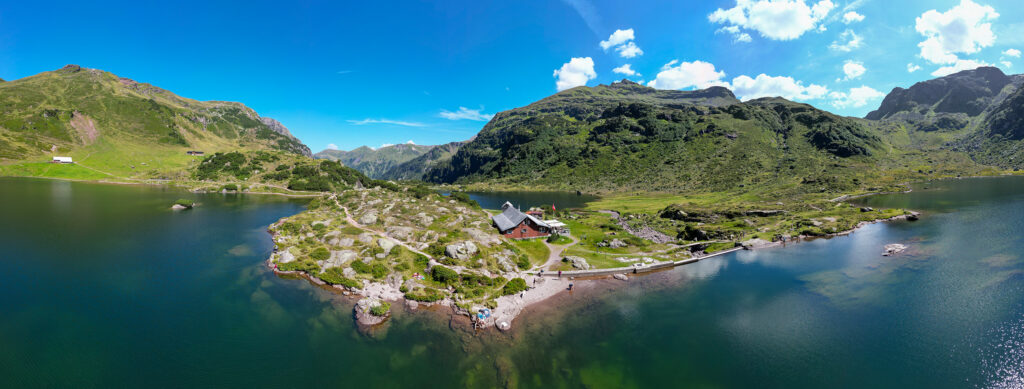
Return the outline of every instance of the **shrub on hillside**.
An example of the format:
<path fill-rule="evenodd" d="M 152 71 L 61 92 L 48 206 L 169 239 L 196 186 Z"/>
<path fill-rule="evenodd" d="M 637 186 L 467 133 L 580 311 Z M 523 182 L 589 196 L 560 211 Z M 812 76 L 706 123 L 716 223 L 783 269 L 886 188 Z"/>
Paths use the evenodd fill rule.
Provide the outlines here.
<path fill-rule="evenodd" d="M 453 270 L 443 266 L 434 266 L 431 270 L 431 274 L 433 279 L 438 282 L 448 285 L 453 284 L 459 282 L 460 278 L 458 273 Z"/>
<path fill-rule="evenodd" d="M 527 290 L 528 286 L 523 278 L 518 277 L 509 281 L 502 289 L 502 295 L 511 295 Z"/>

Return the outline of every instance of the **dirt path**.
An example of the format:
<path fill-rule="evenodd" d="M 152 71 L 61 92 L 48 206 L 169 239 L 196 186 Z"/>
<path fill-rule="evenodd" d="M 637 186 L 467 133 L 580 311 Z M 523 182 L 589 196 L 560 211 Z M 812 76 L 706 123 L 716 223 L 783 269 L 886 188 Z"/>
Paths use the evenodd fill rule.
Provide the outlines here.
<path fill-rule="evenodd" d="M 348 209 L 340 204 L 336 196 L 332 196 L 332 199 L 339 208 L 343 209 L 345 216 L 347 222 L 353 226 L 359 229 L 392 241 L 413 252 L 424 256 L 430 259 L 434 258 L 430 255 L 417 249 L 402 241 L 389 236 L 383 232 L 363 226 L 356 222 L 352 217 Z"/>
<path fill-rule="evenodd" d="M 561 262 L 562 254 L 565 250 L 579 242 L 576 238 L 570 235 L 562 235 L 572 240 L 572 242 L 565 245 L 555 245 L 548 243 L 545 239 L 544 243 L 547 247 L 549 251 L 549 258 L 544 264 L 540 266 L 540 269 L 545 270 Z"/>

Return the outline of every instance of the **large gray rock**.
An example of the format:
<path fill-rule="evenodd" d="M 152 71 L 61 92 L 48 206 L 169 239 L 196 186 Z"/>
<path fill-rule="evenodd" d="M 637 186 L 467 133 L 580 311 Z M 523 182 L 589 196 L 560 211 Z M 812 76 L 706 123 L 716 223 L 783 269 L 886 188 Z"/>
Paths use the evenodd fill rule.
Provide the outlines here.
<path fill-rule="evenodd" d="M 462 230 L 467 233 L 474 241 L 483 245 L 487 247 L 494 245 L 500 244 L 500 239 L 497 234 L 489 233 L 485 232 L 478 229 L 472 228 L 466 228 Z"/>
<path fill-rule="evenodd" d="M 376 223 L 378 218 L 376 214 L 377 213 L 371 212 L 365 214 L 359 219 L 359 223 L 363 225 L 372 225 Z"/>
<path fill-rule="evenodd" d="M 364 325 L 374 325 L 382 323 L 390 315 L 389 311 L 382 316 L 378 316 L 371 313 L 371 309 L 375 307 L 381 306 L 384 302 L 378 298 L 370 297 L 359 300 L 354 308 L 355 317 L 359 324 Z"/>
<path fill-rule="evenodd" d="M 453 244 L 446 246 L 445 254 L 451 258 L 461 260 L 466 260 L 472 257 L 478 252 L 478 247 L 472 242 L 466 241 L 459 243 Z"/>
<path fill-rule="evenodd" d="M 382 238 L 378 240 L 378 245 L 384 250 L 385 254 L 385 255 L 390 254 L 392 250 L 396 245 L 396 243 L 390 239 L 386 239 Z"/>
<path fill-rule="evenodd" d="M 576 256 L 567 256 L 563 259 L 570 263 L 573 268 L 584 270 L 589 270 L 591 267 L 584 258 Z"/>
<path fill-rule="evenodd" d="M 365 244 L 369 244 L 373 243 L 374 239 L 373 235 L 369 233 L 363 233 L 358 236 L 358 240 L 362 243 Z"/>
<path fill-rule="evenodd" d="M 514 260 L 516 255 L 513 251 L 509 250 L 502 250 L 501 252 L 497 252 L 491 256 L 495 258 L 500 268 L 505 272 L 515 272 L 517 267 Z"/>
<path fill-rule="evenodd" d="M 395 226 L 387 228 L 388 235 L 397 239 L 402 240 L 408 240 L 412 236 L 415 231 L 412 227 L 399 226 Z"/>
<path fill-rule="evenodd" d="M 342 270 L 343 274 L 346 278 L 355 279 L 357 276 L 357 272 L 353 269 L 351 267 L 347 267 Z"/>
<path fill-rule="evenodd" d="M 349 250 L 342 250 L 340 251 L 332 251 L 329 259 L 324 261 L 323 262 L 321 272 L 334 267 L 339 267 L 352 260 L 357 257 L 357 253 L 353 251 Z"/>
<path fill-rule="evenodd" d="M 286 249 L 282 250 L 278 260 L 279 263 L 289 263 L 295 261 L 295 256 L 289 252 L 290 251 L 286 248 Z"/>

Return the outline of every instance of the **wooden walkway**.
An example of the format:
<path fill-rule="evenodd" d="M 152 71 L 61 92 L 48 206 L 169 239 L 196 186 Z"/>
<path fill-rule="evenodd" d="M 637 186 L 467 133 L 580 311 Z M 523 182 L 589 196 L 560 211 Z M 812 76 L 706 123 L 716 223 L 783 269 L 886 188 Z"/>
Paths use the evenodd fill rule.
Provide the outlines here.
<path fill-rule="evenodd" d="M 600 269 L 562 271 L 560 276 L 567 277 L 583 277 L 604 276 L 618 274 L 627 274 L 634 273 L 634 269 L 637 273 L 643 273 L 695 263 L 700 261 L 706 259 L 734 252 L 745 249 L 742 247 L 736 247 L 734 248 L 713 253 L 713 254 L 676 261 L 667 261 L 636 267 L 635 266 Z M 559 271 L 543 271 L 542 276 L 557 278 L 559 277 Z M 538 275 L 538 272 L 532 272 L 528 274 Z"/>

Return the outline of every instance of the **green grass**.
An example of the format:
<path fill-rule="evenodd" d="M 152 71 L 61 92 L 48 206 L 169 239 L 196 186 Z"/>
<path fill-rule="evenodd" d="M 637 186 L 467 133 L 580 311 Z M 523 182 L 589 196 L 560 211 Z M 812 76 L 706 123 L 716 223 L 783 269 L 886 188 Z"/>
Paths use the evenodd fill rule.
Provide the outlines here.
<path fill-rule="evenodd" d="M 510 240 L 511 243 L 523 253 L 529 257 L 532 265 L 539 265 L 545 263 L 550 256 L 550 252 L 542 239 L 532 239 L 530 240 Z"/>
<path fill-rule="evenodd" d="M 0 175 L 5 176 L 40 177 L 79 180 L 99 180 L 116 178 L 112 176 L 91 170 L 78 164 L 59 164 L 40 162 L 28 162 L 24 163 L 8 165 L 0 165 Z"/>

